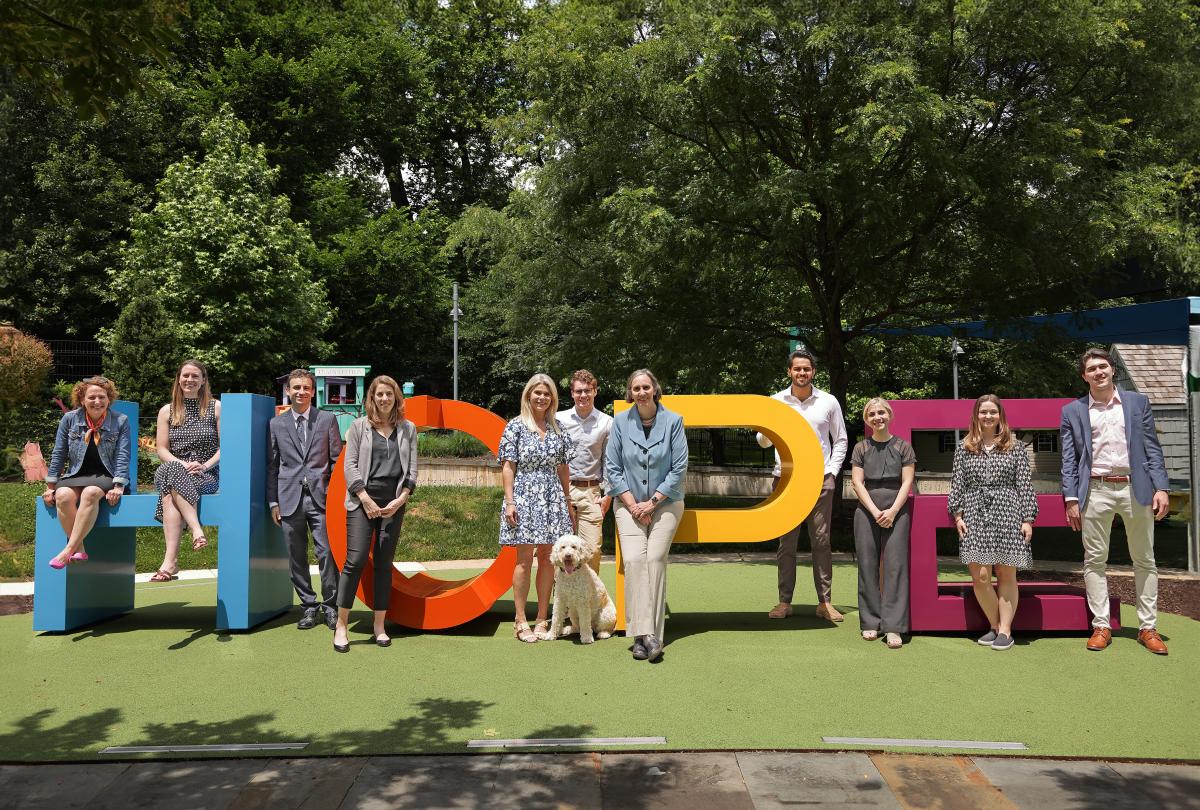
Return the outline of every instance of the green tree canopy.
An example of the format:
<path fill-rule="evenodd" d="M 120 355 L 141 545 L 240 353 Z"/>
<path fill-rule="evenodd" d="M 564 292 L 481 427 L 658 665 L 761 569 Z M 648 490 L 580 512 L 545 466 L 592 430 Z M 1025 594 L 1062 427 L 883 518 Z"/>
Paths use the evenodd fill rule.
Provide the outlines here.
<path fill-rule="evenodd" d="M 322 284 L 314 280 L 309 265 L 315 250 L 304 226 L 290 219 L 288 199 L 271 194 L 277 171 L 267 164 L 263 147 L 250 144 L 246 126 L 226 109 L 206 126 L 201 137 L 206 156 L 199 162 L 188 157 L 171 166 L 158 186 L 158 201 L 152 211 L 135 218 L 131 243 L 123 253 L 123 266 L 112 273 L 112 290 L 117 300 L 128 301 L 139 295 L 156 295 L 179 327 L 184 350 L 208 363 L 217 384 L 226 390 L 271 391 L 275 377 L 293 366 L 321 359 L 330 349 L 322 338 L 331 318 Z M 115 349 L 116 333 L 108 329 L 101 337 L 110 355 Z"/>
<path fill-rule="evenodd" d="M 1181 0 L 952 3 L 800 0 L 621 3 L 570 0 L 544 7 L 516 54 L 533 98 L 506 126 L 514 148 L 538 161 L 502 215 L 476 212 L 459 229 L 467 243 L 491 240 L 493 273 L 470 292 L 489 355 L 535 367 L 567 368 L 582 361 L 623 369 L 646 363 L 663 368 L 688 390 L 761 389 L 779 378 L 790 325 L 817 350 L 835 393 L 844 398 L 855 371 L 854 345 L 878 327 L 1030 313 L 1088 299 L 1098 279 L 1132 250 L 1183 243 L 1166 228 L 1190 154 L 1177 135 L 1197 109 L 1197 7 Z"/>

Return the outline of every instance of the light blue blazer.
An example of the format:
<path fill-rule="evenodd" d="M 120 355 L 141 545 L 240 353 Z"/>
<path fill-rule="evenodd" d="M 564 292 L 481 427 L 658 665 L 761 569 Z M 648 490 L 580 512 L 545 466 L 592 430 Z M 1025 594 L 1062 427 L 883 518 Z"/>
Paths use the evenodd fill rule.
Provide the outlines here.
<path fill-rule="evenodd" d="M 683 484 L 688 460 L 688 450 L 682 417 L 659 404 L 655 424 L 646 438 L 636 407 L 632 407 L 614 417 L 605 455 L 605 464 L 609 485 L 607 494 L 615 498 L 629 490 L 638 502 L 649 501 L 656 491 L 661 493 L 669 500 L 678 501 L 684 498 Z"/>
<path fill-rule="evenodd" d="M 1134 497 L 1142 505 L 1150 506 L 1156 490 L 1169 491 L 1169 483 L 1149 401 L 1146 396 L 1137 392 L 1120 390 Z M 1092 442 L 1088 396 L 1080 398 L 1063 407 L 1060 429 L 1062 464 L 1062 489 L 1064 497 L 1077 498 L 1082 511 L 1086 506 L 1092 462 Z"/>

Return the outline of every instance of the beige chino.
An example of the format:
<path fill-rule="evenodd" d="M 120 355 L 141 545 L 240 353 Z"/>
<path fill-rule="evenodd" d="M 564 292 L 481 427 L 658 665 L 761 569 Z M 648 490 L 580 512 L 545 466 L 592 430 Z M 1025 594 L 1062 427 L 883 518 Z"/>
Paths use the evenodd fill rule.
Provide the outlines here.
<path fill-rule="evenodd" d="M 589 561 L 590 567 L 599 574 L 601 555 L 603 514 L 600 506 L 601 490 L 598 484 L 590 486 L 579 486 L 571 484 L 569 490 L 570 500 L 576 506 L 577 524 L 577 534 L 587 542 L 594 543 L 595 553 Z"/>
<path fill-rule="evenodd" d="M 673 539 L 684 511 L 684 501 L 664 501 L 657 507 L 648 526 L 638 523 L 626 506 L 618 501 L 614 503 L 614 513 L 624 569 L 626 636 L 632 638 L 652 634 L 663 642 L 665 624 L 667 559 Z"/>
<path fill-rule="evenodd" d="M 1157 572 L 1153 549 L 1154 521 L 1151 507 L 1136 502 L 1131 483 L 1106 482 L 1094 479 L 1089 482 L 1087 502 L 1083 515 L 1082 536 L 1084 551 L 1084 578 L 1089 608 L 1093 614 L 1093 627 L 1110 628 L 1110 606 L 1106 575 L 1106 566 L 1109 554 L 1111 529 L 1114 517 L 1120 515 L 1126 533 L 1129 553 L 1133 564 L 1139 629 L 1155 629 L 1157 613 Z"/>

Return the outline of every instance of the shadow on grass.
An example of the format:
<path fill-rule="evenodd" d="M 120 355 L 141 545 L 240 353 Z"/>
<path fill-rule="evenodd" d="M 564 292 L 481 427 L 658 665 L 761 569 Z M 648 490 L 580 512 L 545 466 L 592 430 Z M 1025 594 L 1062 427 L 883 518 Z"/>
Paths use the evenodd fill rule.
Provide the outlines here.
<path fill-rule="evenodd" d="M 484 710 L 492 704 L 481 701 L 440 698 L 425 698 L 412 703 L 415 712 L 397 718 L 384 728 L 341 730 L 306 740 L 297 738 L 274 727 L 276 714 L 265 712 L 210 722 L 187 721 L 175 723 L 149 723 L 144 726 L 142 739 L 121 744 L 141 746 L 234 744 L 276 742 L 309 742 L 312 748 L 303 752 L 347 756 L 456 751 L 465 750 L 463 742 L 450 736 L 452 731 L 477 726 Z"/>
<path fill-rule="evenodd" d="M 770 619 L 765 610 L 750 612 L 668 612 L 667 633 L 667 647 L 674 641 L 708 632 L 745 631 L 759 632 L 766 631 L 836 631 L 838 626 L 815 615 L 816 605 L 794 604 L 794 615 L 785 619 Z M 845 615 L 845 622 L 857 624 L 857 611 L 844 606 L 838 606 Z"/>
<path fill-rule="evenodd" d="M 0 760 L 16 761 L 67 759 L 78 759 L 91 756 L 97 753 L 100 743 L 107 739 L 110 730 L 122 720 L 122 711 L 116 708 L 105 709 L 86 715 L 70 718 L 64 725 L 54 726 L 48 724 L 56 709 L 45 708 L 37 711 L 15 722 L 15 730 L 0 735 Z"/>
<path fill-rule="evenodd" d="M 218 641 L 227 641 L 233 636 L 230 631 L 217 631 L 214 625 L 217 611 L 215 606 L 199 605 L 183 602 L 168 602 L 139 607 L 132 611 L 115 618 L 103 621 L 73 634 L 71 640 L 79 642 L 127 633 L 151 630 L 173 630 L 188 631 L 187 635 L 166 646 L 167 650 L 180 650 L 202 638 L 215 635 Z M 254 632 L 276 628 L 291 623 L 288 611 L 247 631 L 235 632 Z"/>

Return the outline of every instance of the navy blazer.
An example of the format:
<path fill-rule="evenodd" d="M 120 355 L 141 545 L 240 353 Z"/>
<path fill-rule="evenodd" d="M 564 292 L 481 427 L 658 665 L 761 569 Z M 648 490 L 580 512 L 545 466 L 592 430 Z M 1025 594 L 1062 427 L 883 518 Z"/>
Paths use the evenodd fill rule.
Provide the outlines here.
<path fill-rule="evenodd" d="M 1139 504 L 1150 506 L 1156 491 L 1169 489 L 1169 483 L 1149 401 L 1144 394 L 1119 389 L 1124 416 L 1133 494 Z M 1060 429 L 1062 464 L 1062 490 L 1064 497 L 1078 499 L 1081 511 L 1086 506 L 1092 462 L 1092 441 L 1088 394 L 1064 406 Z"/>
<path fill-rule="evenodd" d="M 665 409 L 660 402 L 654 425 L 648 438 L 641 424 L 636 407 L 632 407 L 614 417 L 605 453 L 605 464 L 609 485 L 606 494 L 615 498 L 630 490 L 638 502 L 648 501 L 657 490 L 669 500 L 678 501 L 684 498 L 683 484 L 688 460 L 688 450 L 683 420 L 680 415 Z"/>

